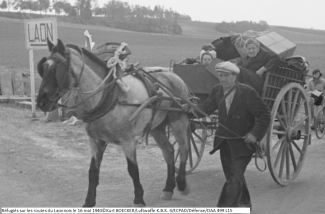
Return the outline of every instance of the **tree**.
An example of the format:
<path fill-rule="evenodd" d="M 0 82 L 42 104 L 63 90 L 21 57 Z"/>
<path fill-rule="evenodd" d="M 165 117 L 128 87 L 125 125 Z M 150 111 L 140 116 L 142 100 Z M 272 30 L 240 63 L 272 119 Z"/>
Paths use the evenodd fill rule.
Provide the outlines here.
<path fill-rule="evenodd" d="M 258 24 L 268 26 L 268 23 L 265 21 L 262 20 L 258 22 L 260 23 Z"/>
<path fill-rule="evenodd" d="M 62 9 L 67 15 L 68 13 L 68 16 L 71 16 L 76 17 L 77 16 L 77 12 L 76 8 L 69 3 L 67 2 L 63 2 Z"/>
<path fill-rule="evenodd" d="M 30 1 L 22 1 L 20 7 L 21 10 L 31 10 L 32 6 Z"/>
<path fill-rule="evenodd" d="M 174 15 L 174 24 L 177 25 L 178 21 L 179 17 L 180 19 L 180 14 L 176 12 L 172 15 Z"/>
<path fill-rule="evenodd" d="M 92 16 L 91 4 L 91 0 L 85 0 L 85 4 L 83 9 L 82 12 L 81 16 L 85 18 L 91 18 Z"/>
<path fill-rule="evenodd" d="M 40 6 L 38 2 L 36 1 L 31 1 L 30 4 L 30 10 L 33 11 L 39 11 L 40 10 Z"/>
<path fill-rule="evenodd" d="M 55 12 L 55 14 L 60 14 L 61 12 L 64 8 L 64 3 L 61 1 L 57 1 L 53 4 L 53 8 Z"/>
<path fill-rule="evenodd" d="M 119 2 L 114 0 L 112 0 L 108 2 L 109 3 L 105 5 L 105 11 L 107 15 L 107 18 L 108 16 L 111 20 L 115 20 L 116 18 L 118 6 Z"/>
<path fill-rule="evenodd" d="M 38 0 L 39 4 L 39 10 L 41 11 L 45 11 L 47 14 L 47 10 L 48 10 L 50 5 L 50 1 L 48 0 Z"/>
<path fill-rule="evenodd" d="M 14 0 L 13 4 L 14 8 L 15 9 L 19 9 L 21 11 L 22 10 L 21 5 L 22 7 L 22 2 L 24 1 L 20 0 Z"/>
<path fill-rule="evenodd" d="M 105 14 L 104 13 L 104 12 L 103 8 L 97 7 L 95 8 L 94 9 L 94 13 L 96 16 L 101 15 Z"/>
<path fill-rule="evenodd" d="M 5 9 L 7 8 L 7 1 L 3 0 L 1 5 L 0 8 Z"/>
<path fill-rule="evenodd" d="M 165 18 L 170 21 L 171 19 L 172 21 L 173 13 L 174 13 L 170 7 L 170 10 L 166 10 L 165 13 Z"/>
<path fill-rule="evenodd" d="M 90 18 L 92 16 L 91 5 L 91 0 L 77 0 L 75 5 L 78 11 L 80 16 L 86 18 Z"/>

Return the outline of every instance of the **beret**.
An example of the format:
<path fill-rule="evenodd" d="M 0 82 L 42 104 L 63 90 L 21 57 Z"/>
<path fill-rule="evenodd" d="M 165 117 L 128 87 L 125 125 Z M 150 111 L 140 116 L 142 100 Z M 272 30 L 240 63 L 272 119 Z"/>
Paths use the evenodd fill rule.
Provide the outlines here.
<path fill-rule="evenodd" d="M 319 69 L 314 69 L 316 70 L 313 70 L 312 74 L 315 75 L 313 74 L 321 73 Z"/>
<path fill-rule="evenodd" d="M 216 64 L 215 69 L 216 71 L 220 71 L 229 73 L 238 74 L 240 73 L 240 69 L 234 64 L 230 62 L 226 61 L 227 62 L 223 62 Z"/>

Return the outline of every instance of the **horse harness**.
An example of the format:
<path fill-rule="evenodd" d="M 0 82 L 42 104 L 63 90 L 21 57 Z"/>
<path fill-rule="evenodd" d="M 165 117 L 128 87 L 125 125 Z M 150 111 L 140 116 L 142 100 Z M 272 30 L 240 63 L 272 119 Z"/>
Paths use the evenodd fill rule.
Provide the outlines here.
<path fill-rule="evenodd" d="M 161 110 L 160 106 L 163 100 L 167 100 L 172 101 L 177 104 L 179 108 L 172 108 L 162 109 L 164 110 L 185 112 L 182 107 L 182 104 L 190 102 L 182 97 L 174 97 L 171 89 L 170 89 L 150 74 L 150 72 L 146 72 L 141 68 L 134 69 L 134 68 L 122 73 L 112 80 L 105 79 L 104 86 L 85 99 L 75 105 L 70 107 L 60 104 L 56 104 L 57 106 L 71 109 L 75 109 L 85 101 L 104 89 L 104 93 L 101 100 L 97 106 L 90 111 L 85 111 L 81 119 L 85 122 L 91 122 L 100 118 L 106 114 L 116 106 L 116 104 L 122 105 L 139 107 L 142 104 L 135 104 L 120 102 L 117 99 L 120 90 L 116 82 L 127 75 L 132 75 L 143 83 L 150 97 L 156 96 L 158 98 L 146 108 L 152 109 L 152 115 L 150 120 L 145 127 L 142 134 L 147 138 L 152 126 L 154 118 L 158 110 Z M 71 53 L 67 50 L 65 59 L 60 53 L 54 53 L 47 58 L 56 62 L 61 63 L 68 67 L 68 72 L 63 76 L 64 80 L 70 71 L 76 80 L 74 87 L 79 90 L 80 80 L 84 70 L 84 62 L 82 66 L 79 78 L 71 71 L 71 67 L 69 62 Z M 258 143 L 247 145 L 251 150 L 256 152 L 255 163 L 259 171 L 264 171 L 266 168 L 266 162 L 261 148 Z M 53 105 L 55 100 L 63 95 L 62 88 L 63 80 L 54 95 L 50 99 Z M 222 126 L 229 131 L 238 136 L 239 137 L 233 137 L 217 136 L 226 139 L 234 139 L 245 138 L 240 136 L 221 124 L 218 125 Z M 257 165 L 257 159 L 258 157 L 263 159 L 265 167 L 263 170 Z M 162 93 L 157 90 L 161 89 L 169 95 L 169 97 L 163 97 Z M 192 105 L 195 109 L 207 117 L 205 113 L 196 108 Z M 83 58 L 83 53 L 82 49 L 79 49 L 82 56 Z M 204 124 L 199 121 L 202 126 L 206 128 Z M 159 71 L 152 71 L 154 72 L 160 72 Z M 199 117 L 194 114 L 197 118 Z"/>
<path fill-rule="evenodd" d="M 80 105 L 84 103 L 84 101 L 90 98 L 98 93 L 103 90 L 103 95 L 101 100 L 97 106 L 89 112 L 84 110 L 82 118 L 83 122 L 90 122 L 98 119 L 103 116 L 108 112 L 117 104 L 116 99 L 119 92 L 118 87 L 116 87 L 116 82 L 120 77 L 119 77 L 110 81 L 109 78 L 105 79 L 104 87 L 94 91 L 94 93 L 74 106 L 69 107 L 69 109 L 75 109 Z M 59 64 L 61 63 L 68 67 L 68 72 L 64 73 L 63 80 L 60 84 L 54 95 L 50 97 L 53 106 L 58 98 L 63 96 L 64 93 L 62 89 L 62 85 L 67 76 L 70 72 L 74 77 L 76 81 L 74 88 L 80 91 L 79 87 L 81 78 L 84 71 L 84 62 L 82 65 L 81 72 L 78 78 L 72 71 L 69 61 L 70 61 L 70 52 L 66 50 L 66 58 L 57 52 L 50 55 L 48 58 L 49 59 L 53 60 Z M 67 106 L 60 104 L 55 104 L 60 107 L 68 108 Z M 83 52 L 81 48 L 79 50 L 83 58 Z"/>

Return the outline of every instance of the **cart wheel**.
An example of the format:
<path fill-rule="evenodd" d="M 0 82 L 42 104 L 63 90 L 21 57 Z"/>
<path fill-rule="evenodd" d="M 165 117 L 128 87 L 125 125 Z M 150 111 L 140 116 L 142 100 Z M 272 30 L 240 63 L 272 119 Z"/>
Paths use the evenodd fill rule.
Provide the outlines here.
<path fill-rule="evenodd" d="M 208 119 L 204 118 L 203 119 L 199 119 L 191 120 L 190 123 L 187 133 L 188 133 L 188 158 L 186 166 L 186 173 L 188 174 L 192 172 L 196 169 L 200 162 L 202 158 L 205 147 L 205 146 L 207 139 L 207 130 L 198 122 L 200 121 L 204 122 Z M 178 145 L 176 140 L 172 134 L 170 126 L 166 126 L 166 135 L 170 142 L 174 147 L 174 151 L 175 151 L 174 155 L 175 159 L 175 170 L 178 174 L 179 158 L 180 160 L 179 155 L 180 154 Z"/>
<path fill-rule="evenodd" d="M 300 171 L 304 162 L 310 138 L 310 125 L 311 119 L 309 106 L 307 101 L 307 97 L 302 86 L 296 83 L 289 83 L 278 94 L 273 106 L 271 114 L 271 123 L 267 135 L 266 150 L 268 166 L 270 172 L 274 180 L 280 185 L 285 186 L 289 184 L 292 180 L 296 178 Z"/>
<path fill-rule="evenodd" d="M 325 108 L 325 107 L 324 107 L 320 109 L 315 119 L 315 132 L 318 139 L 320 139 L 324 136 L 325 132 L 325 116 L 323 108 Z"/>

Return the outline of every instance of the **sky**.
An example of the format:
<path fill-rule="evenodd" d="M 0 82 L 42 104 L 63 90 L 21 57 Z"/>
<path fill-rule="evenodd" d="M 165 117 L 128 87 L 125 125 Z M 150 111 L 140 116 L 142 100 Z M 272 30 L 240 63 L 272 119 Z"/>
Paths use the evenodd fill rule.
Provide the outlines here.
<path fill-rule="evenodd" d="M 193 21 L 215 22 L 248 21 L 258 22 L 261 20 L 265 21 L 270 25 L 274 25 L 316 29 L 325 30 L 325 0 L 120 0 L 131 5 L 149 6 L 152 10 L 156 4 L 162 6 L 166 9 L 172 8 L 171 9 L 181 14 L 189 15 Z M 101 7 L 110 0 L 96 0 Z"/>

